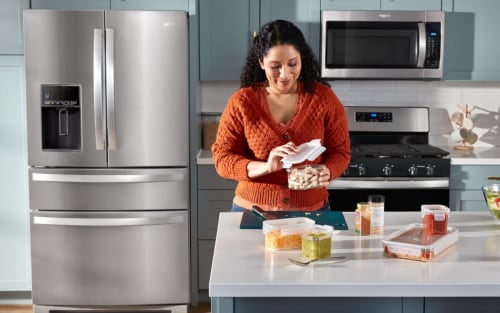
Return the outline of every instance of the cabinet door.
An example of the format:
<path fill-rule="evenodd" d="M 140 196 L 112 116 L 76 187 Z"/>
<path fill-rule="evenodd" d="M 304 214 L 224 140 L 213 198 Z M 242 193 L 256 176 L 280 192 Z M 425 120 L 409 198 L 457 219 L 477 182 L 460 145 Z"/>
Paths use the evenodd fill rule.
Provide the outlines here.
<path fill-rule="evenodd" d="M 321 0 L 321 10 L 380 10 L 380 0 Z"/>
<path fill-rule="evenodd" d="M 198 239 L 208 239 L 215 240 L 219 216 L 220 212 L 229 212 L 231 208 L 234 195 L 234 191 L 230 190 L 198 190 Z"/>
<path fill-rule="evenodd" d="M 111 0 L 111 9 L 136 10 L 181 10 L 188 11 L 188 0 L 171 0 L 167 1 L 163 0 Z"/>
<path fill-rule="evenodd" d="M 0 185 L 0 291 L 31 291 L 29 233 L 29 219 L 27 173 L 27 150 L 24 84 L 24 65 L 22 56 L 0 56 L 0 113 L 0 169 L 1 176 Z"/>
<path fill-rule="evenodd" d="M 441 0 L 417 0 L 419 1 L 411 0 L 381 0 L 381 9 L 384 10 L 437 10 L 441 10 Z"/>
<path fill-rule="evenodd" d="M 488 165 L 452 165 L 450 171 L 450 207 L 452 210 L 463 211 L 489 211 L 482 192 L 482 187 L 493 183 L 493 181 L 487 179 L 490 176 L 500 176 L 500 166 Z"/>
<path fill-rule="evenodd" d="M 31 0 L 31 9 L 66 9 L 70 10 L 77 9 L 110 9 L 110 0 Z"/>
<path fill-rule="evenodd" d="M 498 12 L 500 12 L 500 1 L 496 0 L 478 0 L 474 1 L 464 0 L 443 0 L 443 10 L 450 12 L 461 13 L 469 13 L 472 19 L 472 26 L 465 25 L 461 31 L 462 37 L 469 45 L 473 46 L 472 53 L 472 70 L 470 74 L 470 78 L 459 78 L 462 79 L 468 79 L 478 81 L 496 81 L 500 80 L 500 63 L 497 58 L 500 54 L 500 41 L 496 39 L 491 34 L 500 29 L 500 19 L 498 19 Z M 464 69 L 458 61 L 455 66 L 451 71 L 462 72 L 469 69 Z M 458 58 L 464 52 L 460 49 L 454 49 L 457 51 L 449 51 L 450 55 L 456 54 Z M 473 39 L 465 35 L 472 31 Z M 448 79 L 455 79 L 453 77 Z"/>
<path fill-rule="evenodd" d="M 198 259 L 199 257 L 198 266 L 198 289 L 203 290 L 208 290 L 209 285 L 209 281 L 214 250 L 215 240 L 199 240 L 198 243 Z"/>
<path fill-rule="evenodd" d="M 304 35 L 305 38 L 313 50 L 319 61 L 319 57 L 320 13 L 320 0 L 261 0 L 260 13 L 260 24 L 263 25 L 268 22 L 273 20 L 280 19 L 288 20 L 296 24 L 300 29 Z"/>
<path fill-rule="evenodd" d="M 9 0 L 9 1 L 0 1 L 0 55 L 4 54 L 15 55 L 21 55 L 24 53 L 23 48 L 23 44 L 22 11 L 29 8 L 29 0 Z"/>
<path fill-rule="evenodd" d="M 199 25 L 200 47 L 200 80 L 239 80 L 240 70 L 243 65 L 253 37 L 252 31 L 258 30 L 258 18 L 251 14 L 253 8 L 258 8 L 258 1 L 246 0 L 235 1 L 233 0 L 204 0 L 199 2 Z"/>

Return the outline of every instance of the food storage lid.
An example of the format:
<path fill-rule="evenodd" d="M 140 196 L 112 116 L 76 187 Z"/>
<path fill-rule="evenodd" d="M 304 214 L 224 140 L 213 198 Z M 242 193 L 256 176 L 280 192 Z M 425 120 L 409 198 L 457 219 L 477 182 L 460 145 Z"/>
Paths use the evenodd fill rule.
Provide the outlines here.
<path fill-rule="evenodd" d="M 421 215 L 422 219 L 425 215 L 429 214 L 433 214 L 434 216 L 434 220 L 437 221 L 441 221 L 445 220 L 447 214 L 448 216 L 450 212 L 450 210 L 447 206 L 434 204 L 432 205 L 421 205 Z"/>
<path fill-rule="evenodd" d="M 294 218 L 286 218 L 282 219 L 270 220 L 263 221 L 263 233 L 266 234 L 271 231 L 276 230 L 280 230 L 282 235 L 287 235 L 307 232 L 312 230 L 315 224 L 315 221 L 309 218 L 301 217 Z"/>
<path fill-rule="evenodd" d="M 329 225 L 314 225 L 312 231 L 303 234 L 303 236 L 308 236 L 310 240 L 320 240 L 325 238 L 332 237 L 333 231 L 333 227 Z"/>
<path fill-rule="evenodd" d="M 306 159 L 310 161 L 314 160 L 325 151 L 327 151 L 325 147 L 321 145 L 320 139 L 315 139 L 308 142 L 304 143 L 298 146 L 298 150 L 296 154 L 282 158 L 283 168 L 290 168 L 294 164 L 298 164 L 304 162 Z"/>

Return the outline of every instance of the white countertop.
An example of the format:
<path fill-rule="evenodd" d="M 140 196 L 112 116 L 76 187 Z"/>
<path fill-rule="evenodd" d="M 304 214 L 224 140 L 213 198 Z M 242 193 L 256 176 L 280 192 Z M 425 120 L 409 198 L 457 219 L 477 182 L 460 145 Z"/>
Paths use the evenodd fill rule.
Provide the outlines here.
<path fill-rule="evenodd" d="M 461 150 L 457 150 L 452 147 L 438 147 L 449 152 L 452 165 L 500 165 L 500 147 L 475 147 L 471 150 L 465 151 Z"/>
<path fill-rule="evenodd" d="M 451 163 L 453 165 L 500 165 L 500 147 L 474 147 L 473 150 L 467 151 L 456 150 L 452 147 L 438 147 L 445 150 L 450 153 Z M 197 165 L 209 165 L 213 164 L 212 155 L 210 150 L 200 150 L 197 157 Z"/>
<path fill-rule="evenodd" d="M 272 251 L 265 248 L 262 230 L 238 229 L 242 213 L 233 213 L 225 212 L 220 214 L 216 241 L 209 285 L 209 297 L 349 297 L 353 296 L 388 297 L 499 297 L 500 291 L 500 224 L 496 224 L 487 212 L 455 212 L 451 214 L 449 225 L 459 228 L 459 239 L 456 244 L 428 262 L 422 262 L 383 256 L 382 238 L 374 236 L 355 236 L 353 230 L 353 212 L 344 213 L 350 229 L 334 235 L 332 250 L 332 255 L 345 255 L 346 259 L 332 263 L 312 264 L 306 267 L 297 266 L 288 261 L 289 256 L 300 256 L 300 250 L 290 250 Z M 420 221 L 420 212 L 385 212 L 385 234 L 389 234 L 405 225 Z"/>

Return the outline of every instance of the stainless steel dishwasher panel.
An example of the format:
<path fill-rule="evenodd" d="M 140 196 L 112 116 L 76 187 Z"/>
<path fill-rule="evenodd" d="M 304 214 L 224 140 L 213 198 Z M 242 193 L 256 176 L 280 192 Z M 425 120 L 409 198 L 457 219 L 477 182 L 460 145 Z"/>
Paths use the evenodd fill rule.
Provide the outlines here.
<path fill-rule="evenodd" d="M 189 303 L 189 271 L 188 210 L 182 211 L 138 212 L 31 212 L 31 230 L 33 303 L 40 305 L 67 306 L 103 306 L 184 304 Z"/>

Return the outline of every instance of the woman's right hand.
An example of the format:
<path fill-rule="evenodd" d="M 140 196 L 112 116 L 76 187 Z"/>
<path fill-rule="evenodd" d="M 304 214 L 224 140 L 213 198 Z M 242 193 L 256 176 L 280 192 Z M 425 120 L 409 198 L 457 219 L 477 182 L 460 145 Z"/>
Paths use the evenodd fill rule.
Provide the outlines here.
<path fill-rule="evenodd" d="M 293 155 L 297 153 L 297 146 L 292 142 L 288 142 L 287 144 L 275 147 L 270 152 L 266 165 L 268 172 L 271 173 L 282 169 L 284 164 L 280 161 L 285 157 Z"/>
<path fill-rule="evenodd" d="M 283 165 L 281 161 L 284 157 L 296 154 L 297 152 L 297 146 L 292 142 L 287 143 L 287 144 L 273 148 L 270 152 L 268 158 L 266 162 L 260 161 L 252 161 L 247 165 L 247 169 L 248 177 L 253 178 L 258 177 L 272 173 L 282 169 Z"/>

